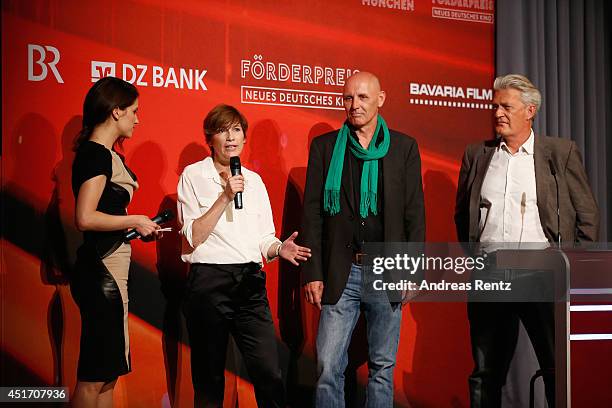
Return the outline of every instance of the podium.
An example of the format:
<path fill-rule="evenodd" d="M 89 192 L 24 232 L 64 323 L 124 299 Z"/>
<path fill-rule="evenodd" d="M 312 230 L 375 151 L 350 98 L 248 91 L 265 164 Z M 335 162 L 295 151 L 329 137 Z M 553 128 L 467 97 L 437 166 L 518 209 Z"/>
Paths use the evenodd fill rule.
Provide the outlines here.
<path fill-rule="evenodd" d="M 552 271 L 554 283 L 554 308 L 555 320 L 554 325 L 555 337 L 555 404 L 556 408 L 571 407 L 571 380 L 570 339 L 570 299 L 569 295 L 570 281 L 570 264 L 567 255 L 560 249 L 526 250 L 502 249 L 496 252 L 496 267 L 500 269 Z"/>
<path fill-rule="evenodd" d="M 593 336 L 592 340 L 604 340 L 610 338 L 609 327 L 600 327 L 596 332 L 603 329 L 605 333 L 601 335 L 570 334 L 571 302 L 599 303 L 604 305 L 596 305 L 572 306 L 577 310 L 599 310 L 598 307 L 609 310 L 612 303 L 612 267 L 612 253 L 609 243 L 594 245 L 588 248 L 578 248 L 535 250 L 518 250 L 504 249 L 497 252 L 497 267 L 513 269 L 537 269 L 554 271 L 555 283 L 555 355 L 556 368 L 555 375 L 556 407 L 571 407 L 571 387 L 570 344 L 572 340 L 582 340 L 588 336 Z"/>

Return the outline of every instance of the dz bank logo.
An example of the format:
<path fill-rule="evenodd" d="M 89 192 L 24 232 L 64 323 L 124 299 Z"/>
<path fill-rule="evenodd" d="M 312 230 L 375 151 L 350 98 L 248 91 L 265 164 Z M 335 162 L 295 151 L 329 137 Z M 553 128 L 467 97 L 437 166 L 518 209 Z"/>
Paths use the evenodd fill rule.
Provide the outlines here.
<path fill-rule="evenodd" d="M 52 73 L 58 83 L 65 83 L 56 66 L 60 60 L 60 53 L 57 48 L 49 45 L 43 46 L 35 44 L 27 44 L 28 54 L 28 81 L 32 81 L 36 82 L 45 80 L 47 78 L 49 71 Z"/>
<path fill-rule="evenodd" d="M 100 79 L 109 76 L 116 77 L 116 64 L 111 62 L 95 61 L 91 61 L 91 72 L 92 82 L 96 82 Z"/>
<path fill-rule="evenodd" d="M 91 81 L 96 82 L 102 78 L 109 76 L 120 78 L 130 83 L 140 86 L 146 86 L 194 90 L 199 90 L 206 91 L 207 87 L 204 81 L 207 70 L 186 68 L 151 66 L 140 64 L 134 65 L 126 63 L 120 64 L 113 62 L 91 60 Z"/>

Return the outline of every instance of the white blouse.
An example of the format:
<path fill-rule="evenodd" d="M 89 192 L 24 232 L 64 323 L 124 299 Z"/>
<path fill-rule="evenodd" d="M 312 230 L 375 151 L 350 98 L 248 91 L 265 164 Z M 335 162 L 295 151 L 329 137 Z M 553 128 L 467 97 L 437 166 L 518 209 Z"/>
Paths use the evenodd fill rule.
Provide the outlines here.
<path fill-rule="evenodd" d="M 185 262 L 194 263 L 228 264 L 253 262 L 260 263 L 263 256 L 269 263 L 272 259 L 267 258 L 268 250 L 272 244 L 281 242 L 275 236 L 275 230 L 270 203 L 266 188 L 260 176 L 242 166 L 242 172 L 245 182 L 243 197 L 243 209 L 235 209 L 233 201 L 229 203 L 210 235 L 204 242 L 194 248 L 192 237 L 193 222 L 209 210 L 220 195 L 223 194 L 225 182 L 221 179 L 210 156 L 201 161 L 187 166 L 180 177 L 177 188 L 178 196 L 178 220 L 182 227 L 180 232 L 184 236 L 181 259 Z"/>

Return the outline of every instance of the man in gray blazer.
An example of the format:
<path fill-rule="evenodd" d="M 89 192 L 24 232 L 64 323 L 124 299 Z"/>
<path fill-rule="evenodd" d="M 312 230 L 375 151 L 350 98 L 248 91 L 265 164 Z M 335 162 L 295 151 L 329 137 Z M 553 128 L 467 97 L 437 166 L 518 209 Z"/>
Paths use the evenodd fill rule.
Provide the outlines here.
<path fill-rule="evenodd" d="M 592 194 L 577 146 L 572 140 L 534 135 L 532 123 L 541 103 L 541 93 L 525 76 L 512 74 L 495 78 L 493 104 L 496 139 L 471 145 L 466 148 L 459 176 L 455 216 L 458 239 L 462 242 L 480 242 L 484 246 L 495 243 L 556 243 L 567 245 L 597 240 L 599 223 L 598 209 Z M 514 350 L 519 320 L 523 323 L 534 347 L 541 368 L 550 373 L 554 371 L 554 325 L 553 304 L 549 302 L 513 303 L 483 303 L 469 302 L 468 306 L 472 351 L 475 367 L 469 379 L 471 407 L 499 407 L 501 403 L 501 392 Z M 545 376 L 546 395 L 550 407 L 554 407 L 554 376 Z"/>

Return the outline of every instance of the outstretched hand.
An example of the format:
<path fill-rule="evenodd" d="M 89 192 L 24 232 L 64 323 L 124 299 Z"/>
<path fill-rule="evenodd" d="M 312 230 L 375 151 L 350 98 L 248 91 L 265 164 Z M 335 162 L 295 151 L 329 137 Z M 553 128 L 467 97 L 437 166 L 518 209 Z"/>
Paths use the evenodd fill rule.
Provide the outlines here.
<path fill-rule="evenodd" d="M 279 253 L 279 256 L 297 266 L 299 265 L 298 261 L 304 262 L 308 260 L 311 256 L 311 249 L 306 247 L 300 246 L 295 243 L 295 239 L 298 235 L 297 230 L 282 243 Z"/>

